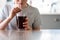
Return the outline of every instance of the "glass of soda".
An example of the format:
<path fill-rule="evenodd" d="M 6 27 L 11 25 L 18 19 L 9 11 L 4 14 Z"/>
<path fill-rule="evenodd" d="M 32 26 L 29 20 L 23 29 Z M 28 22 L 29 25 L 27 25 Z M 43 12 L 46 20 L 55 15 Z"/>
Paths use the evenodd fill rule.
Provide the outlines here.
<path fill-rule="evenodd" d="M 18 29 L 24 29 L 26 27 L 23 27 L 23 22 L 27 21 L 26 20 L 26 17 L 28 16 L 22 15 L 18 15 L 20 16 L 16 16 L 17 25 Z"/>

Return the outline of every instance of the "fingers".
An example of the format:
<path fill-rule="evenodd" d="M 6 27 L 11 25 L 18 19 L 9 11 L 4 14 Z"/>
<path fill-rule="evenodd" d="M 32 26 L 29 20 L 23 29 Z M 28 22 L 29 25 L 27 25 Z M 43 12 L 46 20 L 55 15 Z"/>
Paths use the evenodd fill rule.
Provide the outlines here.
<path fill-rule="evenodd" d="M 23 27 L 27 28 L 29 26 L 27 25 L 23 25 Z"/>
<path fill-rule="evenodd" d="M 23 23 L 23 27 L 28 27 L 28 21 L 27 21 Z"/>
<path fill-rule="evenodd" d="M 23 26 L 24 25 L 28 24 L 28 18 L 24 19 L 27 21 L 23 22 Z"/>
<path fill-rule="evenodd" d="M 28 28 L 25 28 L 25 30 L 28 30 Z"/>
<path fill-rule="evenodd" d="M 28 20 L 27 16 L 25 20 L 28 21 Z"/>
<path fill-rule="evenodd" d="M 23 29 L 27 30 L 31 30 L 33 29 L 29 26 Z M 26 24 L 25 26 L 27 26 Z"/>
<path fill-rule="evenodd" d="M 29 18 L 26 18 L 26 22 L 23 23 L 23 27 L 26 27 L 23 29 L 27 30 L 31 30 L 33 29 L 29 26 L 28 19 Z"/>
<path fill-rule="evenodd" d="M 27 16 L 25 20 L 27 21 L 23 22 L 23 27 L 28 28 L 29 24 L 28 23 L 28 19 Z"/>
<path fill-rule="evenodd" d="M 22 10 L 17 7 L 13 9 L 14 13 L 20 12 Z"/>
<path fill-rule="evenodd" d="M 27 21 L 22 24 L 25 25 L 29 23 Z"/>

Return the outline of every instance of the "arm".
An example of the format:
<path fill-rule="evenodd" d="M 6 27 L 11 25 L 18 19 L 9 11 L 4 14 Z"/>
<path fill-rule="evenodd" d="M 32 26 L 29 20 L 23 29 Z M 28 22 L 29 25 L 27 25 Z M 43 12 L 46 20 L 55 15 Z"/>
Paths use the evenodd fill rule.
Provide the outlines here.
<path fill-rule="evenodd" d="M 17 7 L 13 9 L 12 8 L 10 15 L 9 13 L 9 17 L 7 17 L 3 22 L 0 18 L 0 30 L 4 30 L 8 25 L 8 24 L 13 18 L 16 14 L 16 13 L 22 11 Z"/>
<path fill-rule="evenodd" d="M 12 18 L 9 18 L 8 16 L 8 18 L 4 20 L 5 21 L 0 20 L 0 30 L 4 30 L 7 26 L 9 22 L 10 22 Z"/>

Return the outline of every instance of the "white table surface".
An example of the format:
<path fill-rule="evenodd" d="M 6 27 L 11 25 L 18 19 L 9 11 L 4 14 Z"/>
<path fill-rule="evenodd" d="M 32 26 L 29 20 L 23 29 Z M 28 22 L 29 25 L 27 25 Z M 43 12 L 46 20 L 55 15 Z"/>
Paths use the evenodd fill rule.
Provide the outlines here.
<path fill-rule="evenodd" d="M 35 31 L 21 31 L 13 30 L 15 31 L 8 30 L 10 31 L 0 31 L 0 40 L 60 40 L 60 30 L 58 29 L 54 30 L 56 29 L 52 30 L 54 29 L 47 30 L 49 29 L 45 30 Z"/>

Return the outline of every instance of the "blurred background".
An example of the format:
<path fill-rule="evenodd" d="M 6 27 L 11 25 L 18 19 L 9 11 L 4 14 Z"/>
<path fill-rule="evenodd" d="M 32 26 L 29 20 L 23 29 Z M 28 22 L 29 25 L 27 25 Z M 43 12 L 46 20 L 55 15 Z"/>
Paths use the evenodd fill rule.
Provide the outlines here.
<path fill-rule="evenodd" d="M 49 28 L 54 29 L 60 29 L 60 0 L 28 0 L 28 2 L 27 3 L 32 6 L 38 8 L 41 15 L 41 25 L 42 23 L 41 28 L 47 28 L 51 29 Z M 7 2 L 8 4 L 14 1 L 11 0 L 0 0 L 0 12 L 1 10 L 4 6 Z"/>
<path fill-rule="evenodd" d="M 30 5 L 38 8 L 41 14 L 54 14 L 52 13 L 56 14 L 54 13 L 60 13 L 59 9 L 60 11 L 60 0 L 28 0 L 28 2 Z M 11 3 L 13 1 L 11 0 L 0 0 L 0 11 L 1 9 L 5 3 Z"/>

